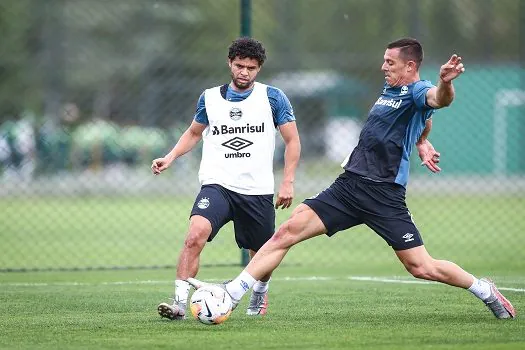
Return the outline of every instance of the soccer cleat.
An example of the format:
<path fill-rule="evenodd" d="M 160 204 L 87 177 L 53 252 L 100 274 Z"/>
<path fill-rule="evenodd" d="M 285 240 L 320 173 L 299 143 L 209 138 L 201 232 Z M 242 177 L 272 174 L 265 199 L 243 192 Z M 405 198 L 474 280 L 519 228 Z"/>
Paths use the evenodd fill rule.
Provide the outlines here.
<path fill-rule="evenodd" d="M 185 280 L 185 281 L 189 283 L 193 288 L 197 290 L 198 289 L 205 285 L 210 284 L 212 283 L 210 283 L 204 282 L 191 277 Z"/>
<path fill-rule="evenodd" d="M 484 302 L 491 311 L 492 311 L 496 318 L 501 319 L 508 319 L 516 317 L 516 312 L 510 301 L 505 298 L 499 291 L 496 287 L 492 280 L 486 278 L 482 278 L 482 280 L 490 284 L 491 290 L 491 294 Z"/>
<path fill-rule="evenodd" d="M 159 304 L 157 309 L 160 316 L 171 320 L 184 320 L 185 318 L 186 304 L 180 303 L 176 303 L 176 302 L 173 304 L 163 303 Z"/>
<path fill-rule="evenodd" d="M 264 315 L 267 313 L 268 303 L 268 293 L 266 292 L 260 293 L 254 292 L 252 291 L 248 308 L 247 309 L 246 314 L 252 316 L 260 315 Z"/>
<path fill-rule="evenodd" d="M 185 280 L 193 287 L 197 290 L 198 289 L 206 285 L 214 285 L 219 287 L 225 291 L 230 297 L 232 301 L 232 311 L 236 308 L 240 301 L 241 300 L 234 299 L 231 295 L 226 288 L 226 284 L 230 282 L 231 281 L 227 281 L 223 283 L 217 283 L 219 284 L 205 282 L 198 280 L 194 278 L 189 278 Z"/>

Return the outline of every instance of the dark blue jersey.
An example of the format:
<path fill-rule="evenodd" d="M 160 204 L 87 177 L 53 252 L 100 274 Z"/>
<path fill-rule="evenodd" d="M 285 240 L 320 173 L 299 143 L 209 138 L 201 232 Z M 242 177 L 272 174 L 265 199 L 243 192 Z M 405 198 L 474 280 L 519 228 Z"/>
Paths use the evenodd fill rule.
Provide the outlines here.
<path fill-rule="evenodd" d="M 427 119 L 431 117 L 434 110 L 426 104 L 426 92 L 433 86 L 429 81 L 421 80 L 414 83 L 400 87 L 391 87 L 386 83 L 382 93 L 371 109 L 360 135 L 358 144 L 353 151 L 344 167 L 345 170 L 379 181 L 395 183 L 406 186 L 409 174 L 409 158 L 413 147 L 420 137 L 425 127 Z"/>

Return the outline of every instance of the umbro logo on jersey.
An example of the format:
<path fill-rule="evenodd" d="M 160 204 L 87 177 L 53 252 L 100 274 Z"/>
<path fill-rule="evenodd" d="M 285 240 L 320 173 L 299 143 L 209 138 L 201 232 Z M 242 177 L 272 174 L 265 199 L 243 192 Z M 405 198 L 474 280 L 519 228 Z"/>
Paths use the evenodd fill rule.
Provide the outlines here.
<path fill-rule="evenodd" d="M 229 140 L 221 144 L 224 146 L 233 150 L 238 151 L 248 147 L 254 143 L 252 142 L 239 137 L 235 137 L 235 138 Z"/>
<path fill-rule="evenodd" d="M 253 125 L 247 124 L 243 126 L 235 126 L 221 125 L 212 127 L 212 135 L 230 134 L 234 134 L 257 133 L 264 133 L 265 129 L 264 121 L 261 125 Z"/>
<path fill-rule="evenodd" d="M 407 233 L 401 237 L 405 239 L 405 243 L 406 242 L 414 241 L 414 239 L 412 238 L 414 235 L 410 233 Z"/>
<path fill-rule="evenodd" d="M 237 152 L 231 153 L 225 153 L 225 158 L 247 158 L 251 157 L 251 153 L 247 152 L 239 152 L 239 151 L 252 145 L 254 143 L 250 141 L 243 139 L 239 137 L 235 137 L 235 138 L 229 140 L 221 144 L 224 146 Z"/>

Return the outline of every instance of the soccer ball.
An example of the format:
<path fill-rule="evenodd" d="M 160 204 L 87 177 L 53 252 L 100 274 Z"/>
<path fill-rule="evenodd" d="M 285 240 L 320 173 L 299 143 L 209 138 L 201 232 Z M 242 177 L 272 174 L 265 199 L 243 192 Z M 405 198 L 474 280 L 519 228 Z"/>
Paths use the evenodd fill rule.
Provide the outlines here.
<path fill-rule="evenodd" d="M 227 292 L 218 286 L 208 285 L 209 286 L 204 286 L 196 290 L 191 297 L 190 305 L 190 309 L 194 317 L 202 323 L 209 325 L 224 323 L 230 315 L 232 311 L 232 302 L 231 298 Z"/>

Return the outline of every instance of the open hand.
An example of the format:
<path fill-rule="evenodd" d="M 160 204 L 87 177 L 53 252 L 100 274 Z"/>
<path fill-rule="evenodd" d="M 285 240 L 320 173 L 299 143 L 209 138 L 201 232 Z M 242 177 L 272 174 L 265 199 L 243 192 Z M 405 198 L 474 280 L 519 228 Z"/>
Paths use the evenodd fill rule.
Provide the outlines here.
<path fill-rule="evenodd" d="M 440 153 L 436 151 L 430 141 L 426 140 L 422 142 L 415 145 L 417 146 L 419 156 L 422 161 L 421 165 L 426 167 L 434 173 L 440 172 L 441 168 L 437 165 L 440 161 Z"/>
<path fill-rule="evenodd" d="M 465 68 L 462 62 L 462 59 L 457 54 L 453 54 L 447 63 L 441 66 L 440 71 L 440 77 L 443 82 L 447 83 L 451 81 L 457 77 L 465 71 Z"/>

